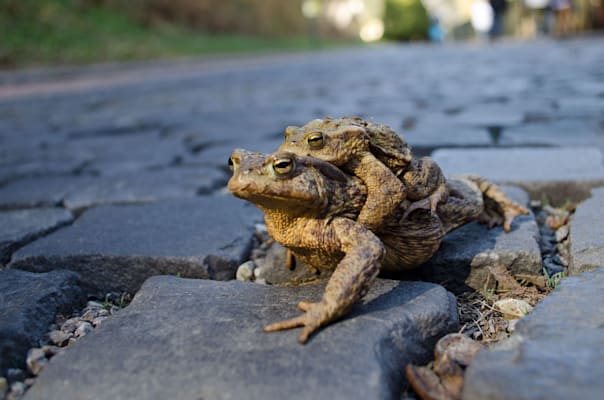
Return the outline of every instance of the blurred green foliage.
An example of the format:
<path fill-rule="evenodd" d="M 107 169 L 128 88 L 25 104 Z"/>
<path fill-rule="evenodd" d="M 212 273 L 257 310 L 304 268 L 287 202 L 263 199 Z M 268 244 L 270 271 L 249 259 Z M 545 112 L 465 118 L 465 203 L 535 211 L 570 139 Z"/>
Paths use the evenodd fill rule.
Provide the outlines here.
<path fill-rule="evenodd" d="M 428 30 L 430 21 L 426 10 L 420 0 L 386 0 L 385 5 L 384 22 L 385 28 L 384 37 L 388 39 L 405 41 L 414 40 L 427 39 L 428 35 Z"/>
<path fill-rule="evenodd" d="M 301 12 L 302 0 L 94 0 L 98 3 L 109 5 L 125 10 L 147 24 L 151 25 L 166 22 L 177 23 L 191 28 L 205 30 L 211 32 L 231 32 L 266 35 L 296 35 L 304 32 L 306 22 Z"/>
<path fill-rule="evenodd" d="M 207 0 L 0 0 L 0 67 L 40 64 L 75 63 L 197 55 L 247 51 L 252 52 L 279 49 L 305 49 L 317 46 L 302 35 L 298 35 L 293 22 L 286 18 L 272 18 L 262 13 L 279 13 L 279 7 L 270 11 L 261 4 L 284 2 L 280 0 L 255 0 L 261 6 L 255 11 L 250 11 L 252 0 L 229 1 Z M 286 30 L 290 28 L 291 35 L 267 35 L 274 30 Z M 266 18 L 268 22 L 260 28 L 254 21 Z M 211 13 L 205 13 L 210 6 L 215 7 Z M 241 19 L 243 25 L 235 26 Z M 221 7 L 218 3 L 227 4 Z"/>

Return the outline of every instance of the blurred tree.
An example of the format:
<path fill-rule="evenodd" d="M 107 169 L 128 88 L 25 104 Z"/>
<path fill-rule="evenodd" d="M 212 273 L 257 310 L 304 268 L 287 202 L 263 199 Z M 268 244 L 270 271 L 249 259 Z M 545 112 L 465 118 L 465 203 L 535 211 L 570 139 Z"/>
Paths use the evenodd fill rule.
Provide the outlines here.
<path fill-rule="evenodd" d="M 115 6 L 127 11 L 146 24 L 153 25 L 168 23 L 183 24 L 191 28 L 212 32 L 221 32 L 244 33 L 267 35 L 297 35 L 304 33 L 305 21 L 301 11 L 302 0 L 197 0 L 85 0 L 97 3 L 101 2 Z"/>
<path fill-rule="evenodd" d="M 427 12 L 420 0 L 386 0 L 385 4 L 384 19 L 385 30 L 384 35 L 387 38 L 397 40 L 412 40 L 427 39 L 430 22 Z"/>

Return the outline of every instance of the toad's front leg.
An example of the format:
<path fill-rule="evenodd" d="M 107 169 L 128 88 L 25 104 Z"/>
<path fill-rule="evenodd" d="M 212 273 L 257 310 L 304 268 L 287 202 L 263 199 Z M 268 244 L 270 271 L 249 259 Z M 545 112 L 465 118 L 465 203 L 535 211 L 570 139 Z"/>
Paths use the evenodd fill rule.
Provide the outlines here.
<path fill-rule="evenodd" d="M 307 341 L 311 334 L 323 326 L 348 313 L 354 304 L 367 292 L 378 273 L 385 251 L 382 243 L 378 237 L 355 221 L 343 218 L 336 218 L 328 225 L 323 228 L 326 230 L 324 238 L 328 238 L 336 242 L 329 246 L 330 251 L 346 253 L 338 264 L 327 285 L 322 300 L 316 303 L 301 301 L 297 306 L 305 313 L 297 317 L 268 325 L 263 329 L 267 332 L 271 332 L 299 327 L 304 327 L 298 339 L 303 344 Z M 316 243 L 321 246 L 321 237 Z"/>
<path fill-rule="evenodd" d="M 367 197 L 365 203 L 358 216 L 357 221 L 370 230 L 374 231 L 379 228 L 390 215 L 392 215 L 399 205 L 407 196 L 407 191 L 406 187 L 390 169 L 369 152 L 359 153 L 359 157 L 349 162 L 346 167 L 359 177 L 367 187 Z"/>

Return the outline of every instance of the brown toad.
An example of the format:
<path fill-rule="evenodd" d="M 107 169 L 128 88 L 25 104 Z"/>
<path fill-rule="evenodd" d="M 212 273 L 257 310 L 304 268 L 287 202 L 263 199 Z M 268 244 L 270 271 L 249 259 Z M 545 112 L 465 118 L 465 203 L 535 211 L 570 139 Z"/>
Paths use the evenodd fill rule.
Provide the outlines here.
<path fill-rule="evenodd" d="M 300 302 L 298 306 L 305 313 L 298 317 L 266 326 L 265 331 L 274 331 L 303 326 L 299 339 L 303 343 L 320 327 L 347 313 L 351 308 L 367 291 L 379 271 L 395 271 L 417 267 L 429 259 L 437 250 L 445 233 L 478 218 L 483 211 L 483 194 L 476 184 L 468 180 L 450 180 L 447 185 L 451 193 L 446 203 L 439 206 L 438 213 L 413 213 L 403 221 L 406 210 L 410 205 L 409 201 L 402 201 L 374 234 L 356 220 L 367 198 L 367 190 L 360 180 L 343 172 L 333 165 L 312 157 L 302 157 L 286 152 L 279 152 L 271 155 L 235 150 L 230 159 L 233 175 L 228 184 L 230 191 L 236 196 L 254 203 L 264 212 L 267 229 L 274 239 L 293 252 L 295 256 L 307 264 L 321 270 L 333 270 L 322 300 L 316 303 Z"/>
<path fill-rule="evenodd" d="M 358 217 L 358 221 L 370 229 L 376 229 L 397 207 L 402 200 L 407 199 L 416 202 L 408 208 L 407 213 L 419 208 L 428 209 L 434 212 L 439 202 L 446 201 L 447 193 L 444 176 L 436 163 L 428 157 L 414 159 L 407 143 L 388 126 L 365 121 L 359 118 L 327 118 L 314 120 L 301 127 L 286 127 L 285 140 L 278 150 L 287 151 L 304 156 L 312 156 L 331 163 L 360 178 L 367 187 L 367 200 Z"/>

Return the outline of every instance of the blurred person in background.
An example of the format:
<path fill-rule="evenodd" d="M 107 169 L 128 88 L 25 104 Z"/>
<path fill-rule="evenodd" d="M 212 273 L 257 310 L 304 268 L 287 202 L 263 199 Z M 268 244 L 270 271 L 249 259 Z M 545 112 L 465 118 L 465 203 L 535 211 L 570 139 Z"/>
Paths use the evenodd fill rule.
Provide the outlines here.
<path fill-rule="evenodd" d="M 489 37 L 494 40 L 500 37 L 504 32 L 504 19 L 508 4 L 507 5 L 507 0 L 490 0 L 489 3 L 492 9 L 493 13 L 493 21 L 492 26 L 489 32 Z"/>
<path fill-rule="evenodd" d="M 436 17 L 431 17 L 430 20 L 430 25 L 428 31 L 428 35 L 429 39 L 433 42 L 440 42 L 444 41 L 445 35 L 440 23 L 439 19 Z"/>
<path fill-rule="evenodd" d="M 525 5 L 530 11 L 531 16 L 535 29 L 534 35 L 546 35 L 550 33 L 549 14 L 551 13 L 550 0 L 524 0 Z"/>
<path fill-rule="evenodd" d="M 572 0 L 551 0 L 550 6 L 553 14 L 553 28 L 552 32 L 557 35 L 564 36 L 574 32 L 574 11 L 575 7 Z"/>

